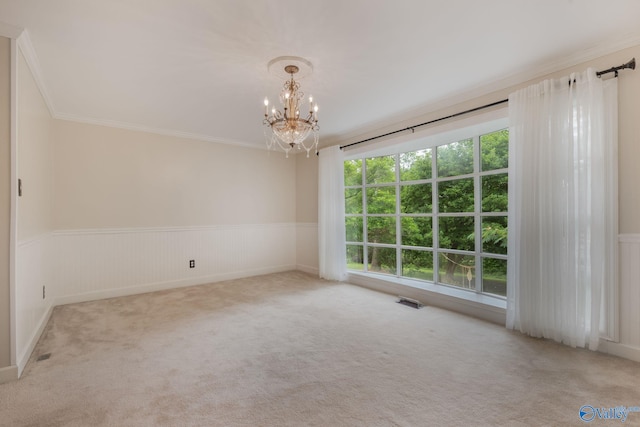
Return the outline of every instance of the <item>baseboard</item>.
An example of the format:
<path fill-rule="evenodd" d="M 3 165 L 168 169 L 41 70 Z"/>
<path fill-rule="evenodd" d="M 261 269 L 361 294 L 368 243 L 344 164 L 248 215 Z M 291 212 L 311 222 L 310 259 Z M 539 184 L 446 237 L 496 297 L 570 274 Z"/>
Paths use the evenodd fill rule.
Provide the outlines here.
<path fill-rule="evenodd" d="M 33 333 L 29 340 L 28 346 L 26 348 L 18 358 L 18 377 L 20 377 L 25 369 L 33 351 L 35 348 L 47 325 L 53 311 L 54 306 L 52 303 L 41 318 L 36 329 Z"/>
<path fill-rule="evenodd" d="M 308 265 L 297 264 L 296 266 L 296 270 L 303 271 L 303 272 L 317 276 L 319 275 L 319 270 L 317 267 L 307 266 Z"/>
<path fill-rule="evenodd" d="M 278 266 L 256 269 L 243 270 L 230 273 L 205 276 L 146 284 L 120 288 L 110 289 L 79 294 L 57 297 L 55 300 L 55 305 L 63 305 L 125 296 L 152 292 L 171 289 L 200 285 L 267 274 L 282 272 L 296 269 L 296 265 L 282 265 Z"/>
<path fill-rule="evenodd" d="M 8 382 L 15 381 L 19 378 L 18 371 L 18 366 L 14 365 L 6 367 L 0 369 L 0 384 L 6 383 Z"/>
<path fill-rule="evenodd" d="M 627 359 L 638 362 L 640 362 L 640 348 L 627 345 L 604 340 L 600 340 L 598 351 Z"/>

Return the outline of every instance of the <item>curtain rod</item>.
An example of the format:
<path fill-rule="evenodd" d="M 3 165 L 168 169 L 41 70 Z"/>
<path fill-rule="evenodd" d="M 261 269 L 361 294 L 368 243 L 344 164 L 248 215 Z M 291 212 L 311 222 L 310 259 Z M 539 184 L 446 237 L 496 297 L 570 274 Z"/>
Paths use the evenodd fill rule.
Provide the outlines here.
<path fill-rule="evenodd" d="M 415 128 L 431 124 L 481 110 L 485 109 L 508 102 L 507 98 L 502 100 L 498 101 L 470 109 L 450 115 L 411 126 L 398 130 L 390 132 L 356 142 L 340 146 L 341 149 L 371 141 L 402 132 L 410 130 L 414 132 Z M 605 74 L 611 73 L 615 73 L 615 77 L 618 77 L 618 71 L 624 69 L 631 69 L 635 71 L 636 61 L 633 57 L 630 61 L 622 65 L 616 67 L 612 67 L 606 70 L 596 72 L 596 76 L 600 77 Z"/>
<path fill-rule="evenodd" d="M 618 77 L 618 72 L 619 70 L 628 69 L 635 70 L 636 65 L 636 61 L 634 57 L 631 60 L 626 63 L 616 67 L 612 67 L 606 70 L 596 72 L 596 76 L 600 77 L 602 75 L 614 72 L 615 73 L 615 77 Z"/>

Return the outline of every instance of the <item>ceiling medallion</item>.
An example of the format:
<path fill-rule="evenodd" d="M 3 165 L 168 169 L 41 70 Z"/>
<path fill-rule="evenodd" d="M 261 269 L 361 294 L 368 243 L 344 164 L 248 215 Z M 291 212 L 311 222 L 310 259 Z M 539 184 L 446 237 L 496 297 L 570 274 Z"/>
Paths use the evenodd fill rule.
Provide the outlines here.
<path fill-rule="evenodd" d="M 279 110 L 273 105 L 270 111 L 268 98 L 264 98 L 264 119 L 266 143 L 269 150 L 283 150 L 287 158 L 291 149 L 305 150 L 308 158 L 312 148 L 317 154 L 319 137 L 319 129 L 317 116 L 318 106 L 309 95 L 308 114 L 304 119 L 300 114 L 304 94 L 300 89 L 300 84 L 293 78 L 296 74 L 301 78 L 310 75 L 313 69 L 310 62 L 300 57 L 285 56 L 276 58 L 268 63 L 270 73 L 289 79 L 283 85 L 279 98 L 283 110 Z M 305 139 L 312 133 L 314 142 L 305 143 Z"/>

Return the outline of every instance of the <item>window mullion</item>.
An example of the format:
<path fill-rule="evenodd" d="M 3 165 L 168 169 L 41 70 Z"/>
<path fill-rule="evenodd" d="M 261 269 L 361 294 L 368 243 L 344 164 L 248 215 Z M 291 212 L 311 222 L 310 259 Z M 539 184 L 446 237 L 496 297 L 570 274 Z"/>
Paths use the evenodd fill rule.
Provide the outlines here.
<path fill-rule="evenodd" d="M 439 283 L 439 226 L 439 202 L 438 195 L 437 162 L 437 147 L 434 147 L 431 152 L 432 158 L 432 175 L 431 173 L 432 181 L 432 233 L 433 237 L 432 241 L 433 251 L 433 283 Z"/>
<path fill-rule="evenodd" d="M 482 199 L 480 169 L 481 160 L 480 137 L 475 135 L 473 139 L 474 149 L 474 211 L 475 251 L 475 288 L 476 292 L 482 292 L 482 263 L 480 255 L 482 250 L 482 222 L 481 218 L 482 204 Z"/>
<path fill-rule="evenodd" d="M 504 295 L 507 256 L 504 239 L 508 216 L 503 198 L 508 177 L 505 142 L 508 135 L 504 129 L 490 133 L 471 133 L 466 139 L 429 146 L 428 152 L 421 150 L 394 153 L 372 158 L 370 162 L 365 154 L 361 159 L 361 184 L 347 186 L 350 206 L 356 206 L 353 196 L 360 188 L 362 205 L 361 220 L 362 234 L 361 243 L 351 242 L 352 245 L 362 244 L 362 272 L 392 275 L 399 279 L 406 277 L 433 282 L 436 286 L 451 286 L 482 294 L 487 291 L 490 295 Z M 357 214 L 345 214 L 345 222 L 349 222 L 349 231 L 354 234 Z M 356 163 L 355 161 L 349 172 L 349 183 L 357 183 Z M 470 289 L 466 276 L 470 273 L 476 273 L 474 287 Z M 374 252 L 376 269 L 369 266 L 370 249 Z M 488 226 L 487 242 L 483 243 L 483 225 Z M 427 201 L 426 185 L 430 185 L 431 201 Z M 431 243 L 426 240 L 429 225 L 432 233 Z M 358 256 L 352 247 L 348 261 Z M 432 205 L 429 211 L 421 210 L 428 202 Z M 483 203 L 483 185 L 486 189 L 486 203 Z M 440 276 L 440 263 L 447 271 Z M 473 230 L 473 243 L 467 239 Z M 485 267 L 489 275 L 484 281 Z M 468 202 L 472 195 L 473 201 L 470 207 Z M 442 236 L 440 226 L 447 235 Z M 395 260 L 395 272 L 390 271 L 393 266 Z M 434 258 L 428 262 L 425 256 Z M 389 169 L 395 166 L 394 173 Z"/>
<path fill-rule="evenodd" d="M 402 242 L 401 235 L 401 227 L 400 214 L 401 210 L 400 189 L 400 171 L 399 154 L 395 154 L 395 163 L 396 167 L 395 172 L 396 203 L 396 209 L 395 213 L 396 223 L 396 277 L 401 277 L 402 271 L 402 259 L 401 246 Z"/>
<path fill-rule="evenodd" d="M 368 211 L 366 193 L 366 158 L 363 157 L 361 161 L 362 163 L 361 169 L 362 181 L 361 180 L 362 188 L 361 194 L 362 198 L 363 231 L 363 271 L 367 273 L 368 269 Z"/>

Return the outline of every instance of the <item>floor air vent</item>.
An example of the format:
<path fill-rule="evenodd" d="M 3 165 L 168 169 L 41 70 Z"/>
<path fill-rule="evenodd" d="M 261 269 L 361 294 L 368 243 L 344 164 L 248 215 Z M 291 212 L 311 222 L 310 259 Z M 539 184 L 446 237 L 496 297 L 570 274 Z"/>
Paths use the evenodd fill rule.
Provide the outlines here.
<path fill-rule="evenodd" d="M 399 296 L 399 300 L 396 302 L 416 309 L 418 309 L 424 306 L 418 301 L 410 298 Z"/>
<path fill-rule="evenodd" d="M 51 353 L 45 353 L 47 354 L 43 354 L 37 357 L 36 361 L 41 361 L 49 359 L 51 357 Z"/>

